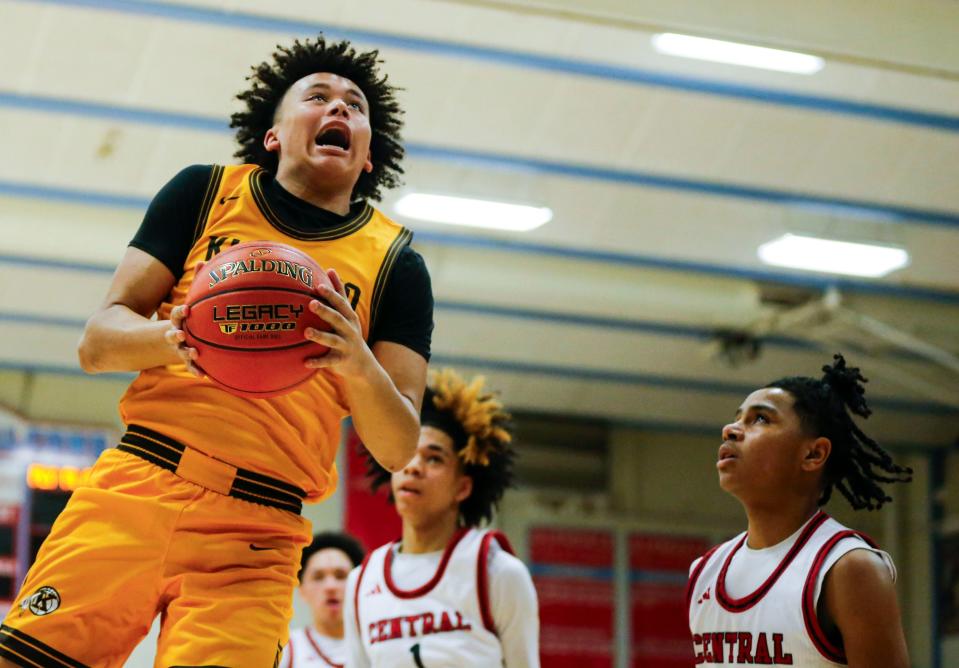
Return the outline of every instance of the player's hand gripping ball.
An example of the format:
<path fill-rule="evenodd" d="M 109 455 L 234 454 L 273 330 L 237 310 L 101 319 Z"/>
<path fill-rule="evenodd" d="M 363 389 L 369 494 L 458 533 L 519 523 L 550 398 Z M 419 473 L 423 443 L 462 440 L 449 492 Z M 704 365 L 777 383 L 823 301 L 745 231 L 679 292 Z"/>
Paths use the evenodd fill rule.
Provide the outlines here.
<path fill-rule="evenodd" d="M 214 383 L 233 394 L 249 397 L 264 398 L 288 393 L 309 380 L 318 370 L 304 366 L 304 360 L 322 355 L 330 349 L 304 338 L 306 328 L 328 331 L 331 327 L 307 307 L 312 299 L 320 299 L 319 285 L 333 286 L 324 270 L 310 257 L 293 247 L 281 243 L 264 241 L 239 244 L 217 255 L 201 267 L 194 279 L 186 298 L 189 311 L 183 325 L 186 345 L 195 348 L 199 355 L 197 363 Z"/>

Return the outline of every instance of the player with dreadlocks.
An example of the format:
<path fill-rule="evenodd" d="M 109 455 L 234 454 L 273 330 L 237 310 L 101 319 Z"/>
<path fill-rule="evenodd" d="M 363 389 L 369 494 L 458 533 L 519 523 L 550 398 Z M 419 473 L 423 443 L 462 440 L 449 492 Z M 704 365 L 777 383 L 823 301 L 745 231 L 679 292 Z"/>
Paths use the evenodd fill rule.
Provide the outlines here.
<path fill-rule="evenodd" d="M 327 43 L 322 37 L 279 48 L 270 60 L 253 68 L 249 89 L 237 96 L 245 108 L 232 116 L 242 165 L 186 167 L 157 193 L 116 272 L 103 304 L 88 321 L 79 350 L 81 366 L 89 372 L 139 371 L 119 405 L 127 430 L 118 447 L 104 452 L 91 474 L 91 486 L 77 491 L 54 526 L 0 632 L 0 657 L 21 666 L 121 666 L 158 614 L 163 615 L 155 665 L 274 666 L 287 636 L 300 551 L 310 540 L 310 525 L 299 513 L 303 502 L 320 502 L 335 490 L 340 422 L 347 414 L 378 462 L 399 471 L 415 452 L 432 328 L 432 294 L 423 259 L 409 248 L 411 233 L 368 204 L 399 181 L 401 115 L 394 88 L 380 72 L 377 52 L 358 53 L 346 42 Z M 320 372 L 298 390 L 275 398 L 251 399 L 229 394 L 202 377 L 203 357 L 184 344 L 185 297 L 200 265 L 233 244 L 261 239 L 295 245 L 328 271 L 333 286 L 309 307 L 331 326 L 330 332 L 306 331 L 306 338 L 331 350 L 305 362 Z"/>
<path fill-rule="evenodd" d="M 353 668 L 460 666 L 524 668 L 538 666 L 538 614 L 536 596 L 529 573 L 501 533 L 478 528 L 490 519 L 512 478 L 513 453 L 507 415 L 498 401 L 486 391 L 481 376 L 467 383 L 450 369 L 433 375 L 426 391 L 421 418 L 421 429 L 416 455 L 402 470 L 390 474 L 371 460 L 372 488 L 388 483 L 402 523 L 402 539 L 374 550 L 361 567 L 352 571 L 347 586 L 345 624 L 348 653 L 347 665 Z"/>
<path fill-rule="evenodd" d="M 889 454 L 858 427 L 849 413 L 865 418 L 871 414 L 864 397 L 865 378 L 837 354 L 832 365 L 824 366 L 822 379 L 787 376 L 749 394 L 737 412 L 734 421 L 723 428 L 717 463 L 720 486 L 743 503 L 749 529 L 693 562 L 686 597 L 697 665 L 749 664 L 901 668 L 910 665 L 895 590 L 895 569 L 890 558 L 866 536 L 843 526 L 820 510 L 836 487 L 855 509 L 877 509 L 891 499 L 879 484 L 910 481 L 911 470 L 895 464 Z"/>

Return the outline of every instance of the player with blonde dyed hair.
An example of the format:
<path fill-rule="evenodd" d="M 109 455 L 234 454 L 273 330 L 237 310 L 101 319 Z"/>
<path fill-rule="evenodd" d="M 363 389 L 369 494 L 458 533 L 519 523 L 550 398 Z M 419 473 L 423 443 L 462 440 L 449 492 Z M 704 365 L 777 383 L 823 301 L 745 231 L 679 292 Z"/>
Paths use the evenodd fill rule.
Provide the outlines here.
<path fill-rule="evenodd" d="M 431 375 L 424 398 L 419 441 L 414 458 L 401 470 L 391 474 L 370 460 L 373 490 L 387 482 L 402 523 L 402 538 L 372 551 L 362 566 L 350 573 L 344 615 L 349 667 L 369 667 L 505 666 L 512 668 L 538 666 L 538 610 L 535 590 L 526 566 L 513 555 L 508 540 L 499 532 L 479 528 L 492 514 L 512 480 L 513 451 L 508 423 L 510 417 L 479 376 L 468 382 L 449 369 Z"/>

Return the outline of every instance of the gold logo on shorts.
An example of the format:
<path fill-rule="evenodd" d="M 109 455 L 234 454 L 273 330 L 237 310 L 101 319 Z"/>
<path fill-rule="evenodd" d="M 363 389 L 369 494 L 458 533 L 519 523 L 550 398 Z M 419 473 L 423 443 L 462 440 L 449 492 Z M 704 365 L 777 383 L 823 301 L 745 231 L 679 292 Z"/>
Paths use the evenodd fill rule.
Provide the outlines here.
<path fill-rule="evenodd" d="M 53 587 L 43 586 L 28 598 L 21 603 L 21 608 L 27 608 L 34 614 L 38 616 L 48 615 L 60 607 L 60 598 L 59 594 Z"/>

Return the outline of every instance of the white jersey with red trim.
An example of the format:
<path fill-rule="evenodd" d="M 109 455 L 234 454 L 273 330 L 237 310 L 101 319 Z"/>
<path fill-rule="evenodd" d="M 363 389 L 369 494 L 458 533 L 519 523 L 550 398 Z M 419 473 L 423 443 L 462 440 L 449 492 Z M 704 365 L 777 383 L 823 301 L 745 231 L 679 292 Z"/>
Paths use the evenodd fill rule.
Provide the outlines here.
<path fill-rule="evenodd" d="M 279 668 L 343 668 L 346 663 L 346 648 L 343 640 L 319 634 L 316 630 L 308 627 L 291 630 L 289 641 L 283 652 L 282 658 L 279 664 Z"/>
<path fill-rule="evenodd" d="M 374 668 L 464 668 L 470 666 L 489 668 L 503 665 L 504 659 L 501 645 L 494 628 L 489 603 L 488 560 L 492 542 L 496 541 L 503 550 L 513 553 L 508 541 L 499 532 L 470 529 L 459 531 L 449 543 L 432 578 L 417 589 L 403 590 L 393 580 L 390 569 L 395 547 L 393 542 L 372 551 L 359 572 L 352 595 L 354 619 L 344 621 L 355 625 L 370 663 Z"/>
<path fill-rule="evenodd" d="M 845 653 L 825 635 L 819 623 L 816 610 L 825 574 L 840 557 L 854 549 L 870 549 L 884 558 L 894 579 L 895 569 L 888 554 L 879 550 L 867 536 L 847 528 L 820 511 L 784 542 L 766 550 L 752 550 L 749 556 L 751 575 L 742 570 L 739 583 L 728 575 L 737 571 L 737 558 L 742 561 L 747 534 L 743 533 L 718 546 L 693 563 L 687 590 L 687 603 L 696 664 L 706 666 L 758 664 L 812 667 L 846 665 Z M 749 577 L 757 580 L 744 589 L 742 581 Z"/>

